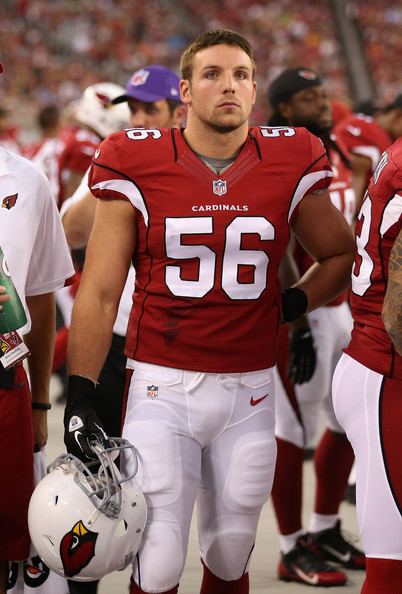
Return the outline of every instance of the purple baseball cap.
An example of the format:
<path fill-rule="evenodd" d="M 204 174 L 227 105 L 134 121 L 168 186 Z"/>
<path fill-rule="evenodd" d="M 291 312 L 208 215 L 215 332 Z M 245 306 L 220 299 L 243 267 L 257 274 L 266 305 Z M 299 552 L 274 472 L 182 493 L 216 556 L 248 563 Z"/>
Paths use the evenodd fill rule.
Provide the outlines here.
<path fill-rule="evenodd" d="M 126 86 L 126 93 L 113 99 L 111 103 L 116 104 L 127 101 L 131 98 L 148 103 L 154 102 L 165 99 L 170 99 L 181 103 L 179 85 L 180 79 L 176 73 L 166 67 L 159 65 L 150 65 L 136 71 L 130 78 Z"/>

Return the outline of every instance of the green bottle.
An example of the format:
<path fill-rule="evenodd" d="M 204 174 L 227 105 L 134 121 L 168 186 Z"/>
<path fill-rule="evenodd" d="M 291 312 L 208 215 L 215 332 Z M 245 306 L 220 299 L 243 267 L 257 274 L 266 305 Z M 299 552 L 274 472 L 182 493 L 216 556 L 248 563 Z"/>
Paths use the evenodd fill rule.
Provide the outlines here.
<path fill-rule="evenodd" d="M 8 295 L 10 298 L 7 302 L 3 303 L 3 308 L 0 314 L 0 333 L 5 333 L 20 328 L 26 324 L 27 320 L 24 308 L 21 302 L 20 298 L 12 281 L 3 251 L 0 246 L 0 285 L 4 286 Z"/>

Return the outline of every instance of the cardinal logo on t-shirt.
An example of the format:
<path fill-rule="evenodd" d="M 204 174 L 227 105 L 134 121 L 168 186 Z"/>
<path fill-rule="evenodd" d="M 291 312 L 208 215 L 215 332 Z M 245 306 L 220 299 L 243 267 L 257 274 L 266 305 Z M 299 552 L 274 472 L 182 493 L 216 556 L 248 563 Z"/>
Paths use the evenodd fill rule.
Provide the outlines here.
<path fill-rule="evenodd" d="M 2 202 L 2 208 L 5 208 L 9 210 L 13 207 L 15 206 L 18 197 L 18 193 L 16 193 L 16 194 L 5 197 Z"/>
<path fill-rule="evenodd" d="M 87 529 L 82 521 L 78 521 L 73 527 L 62 539 L 60 545 L 60 554 L 63 565 L 63 569 L 66 577 L 72 577 L 78 574 L 81 570 L 87 566 L 95 555 L 95 545 L 98 534 Z"/>

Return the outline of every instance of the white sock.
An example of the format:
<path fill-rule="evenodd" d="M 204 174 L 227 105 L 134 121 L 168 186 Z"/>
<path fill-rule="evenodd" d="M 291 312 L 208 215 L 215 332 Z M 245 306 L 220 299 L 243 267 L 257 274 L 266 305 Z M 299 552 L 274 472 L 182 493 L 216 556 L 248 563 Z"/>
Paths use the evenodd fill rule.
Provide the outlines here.
<path fill-rule="evenodd" d="M 299 537 L 304 534 L 304 530 L 300 528 L 300 530 L 294 533 L 286 535 L 279 535 L 280 550 L 285 554 L 289 552 L 294 548 Z"/>
<path fill-rule="evenodd" d="M 334 527 L 339 517 L 338 514 L 330 515 L 316 514 L 318 513 L 313 512 L 311 516 L 309 530 L 312 533 L 314 533 Z"/>

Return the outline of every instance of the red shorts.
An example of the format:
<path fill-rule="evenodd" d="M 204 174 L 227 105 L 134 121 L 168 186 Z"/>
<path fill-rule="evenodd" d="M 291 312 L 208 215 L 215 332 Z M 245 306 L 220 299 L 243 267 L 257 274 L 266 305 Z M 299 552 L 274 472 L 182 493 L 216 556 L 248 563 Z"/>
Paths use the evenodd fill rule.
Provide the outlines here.
<path fill-rule="evenodd" d="M 0 560 L 22 560 L 29 557 L 30 541 L 27 522 L 27 516 L 28 506 L 34 483 L 33 472 L 33 437 L 31 403 L 31 398 L 27 376 L 21 364 L 16 369 L 14 389 L 0 388 L 0 474 L 1 478 L 0 501 Z"/>

